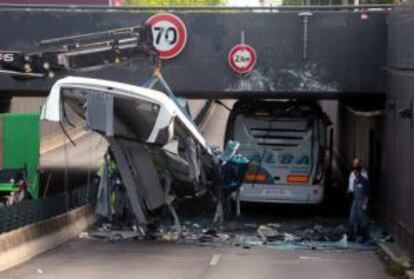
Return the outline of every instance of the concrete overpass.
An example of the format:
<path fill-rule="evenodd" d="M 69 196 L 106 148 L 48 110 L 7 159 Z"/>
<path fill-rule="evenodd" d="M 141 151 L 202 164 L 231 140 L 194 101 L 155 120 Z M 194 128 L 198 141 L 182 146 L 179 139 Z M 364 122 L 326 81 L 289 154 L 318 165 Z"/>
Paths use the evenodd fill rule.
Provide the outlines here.
<path fill-rule="evenodd" d="M 240 10 L 221 10 L 205 12 L 196 9 L 188 11 L 179 9 L 174 11 L 184 22 L 187 27 L 188 35 L 187 45 L 179 56 L 163 63 L 164 75 L 178 95 L 196 98 L 230 98 L 248 96 L 253 93 L 262 97 L 286 97 L 309 96 L 320 98 L 336 98 L 354 95 L 370 95 L 384 94 L 385 88 L 386 45 L 387 41 L 386 11 L 373 11 L 368 14 L 356 9 L 340 10 L 312 9 L 305 17 L 302 10 L 266 10 L 261 12 Z M 0 50 L 36 51 L 36 43 L 42 40 L 142 24 L 152 13 L 138 9 L 124 9 L 60 7 L 34 7 L 0 6 L 0 24 L 3 38 L 0 42 Z M 120 65 L 107 67 L 88 72 L 81 72 L 82 76 L 98 77 L 136 84 L 148 79 L 149 70 L 141 60 L 128 66 Z M 258 57 L 255 69 L 249 74 L 242 76 L 233 72 L 227 64 L 227 55 L 231 48 L 240 42 L 243 31 L 246 43 L 255 48 Z M 45 95 L 53 81 L 35 80 L 28 82 L 16 81 L 6 75 L 0 75 L 0 91 L 4 94 Z"/>

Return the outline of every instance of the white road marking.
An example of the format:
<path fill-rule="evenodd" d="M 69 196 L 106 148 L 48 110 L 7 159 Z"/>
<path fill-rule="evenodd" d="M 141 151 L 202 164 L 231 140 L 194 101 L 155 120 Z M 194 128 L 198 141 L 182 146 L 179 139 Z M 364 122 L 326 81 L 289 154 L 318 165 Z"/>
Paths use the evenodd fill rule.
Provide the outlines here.
<path fill-rule="evenodd" d="M 299 257 L 300 261 L 305 261 L 322 262 L 328 262 L 326 263 L 333 262 L 338 262 L 338 260 L 334 259 L 328 259 L 319 257 L 311 256 L 301 256 Z M 345 261 L 340 261 L 343 262 L 347 262 Z"/>
<path fill-rule="evenodd" d="M 300 256 L 299 258 L 302 260 L 321 260 L 321 259 L 320 257 L 308 256 Z"/>
<path fill-rule="evenodd" d="M 216 266 L 218 263 L 221 257 L 221 254 L 217 254 L 213 255 L 213 256 L 209 264 L 211 266 Z"/>

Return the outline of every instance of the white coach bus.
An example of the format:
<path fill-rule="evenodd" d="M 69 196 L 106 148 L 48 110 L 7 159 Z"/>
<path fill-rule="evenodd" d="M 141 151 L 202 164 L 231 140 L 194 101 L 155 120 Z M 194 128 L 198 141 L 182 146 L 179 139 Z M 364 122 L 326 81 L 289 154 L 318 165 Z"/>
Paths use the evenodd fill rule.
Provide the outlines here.
<path fill-rule="evenodd" d="M 327 165 L 328 143 L 327 128 L 331 123 L 317 102 L 301 101 L 267 100 L 263 101 L 238 101 L 230 114 L 226 131 L 226 140 L 233 139 L 240 142 L 239 152 L 249 159 L 250 163 L 241 188 L 240 197 L 241 201 L 298 204 L 319 204 L 323 199 Z"/>

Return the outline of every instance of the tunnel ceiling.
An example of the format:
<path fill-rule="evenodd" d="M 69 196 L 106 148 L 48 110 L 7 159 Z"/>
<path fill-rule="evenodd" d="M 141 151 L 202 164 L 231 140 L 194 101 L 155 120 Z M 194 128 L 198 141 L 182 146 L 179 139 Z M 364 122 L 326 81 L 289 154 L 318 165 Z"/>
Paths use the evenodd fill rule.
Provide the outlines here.
<path fill-rule="evenodd" d="M 185 23 L 188 34 L 187 44 L 179 56 L 163 62 L 163 73 L 177 95 L 202 98 L 209 97 L 237 97 L 249 95 L 272 97 L 307 96 L 329 96 L 333 97 L 356 94 L 375 94 L 384 92 L 387 35 L 386 12 L 371 12 L 365 15 L 361 12 L 351 11 L 313 11 L 308 18 L 308 37 L 304 36 L 304 17 L 299 15 L 300 12 L 285 12 L 251 13 L 243 12 L 215 13 L 176 13 Z M 1 7 L 0 12 L 0 22 L 2 38 L 0 42 L 0 50 L 12 50 L 33 51 L 37 42 L 47 39 L 142 24 L 152 14 L 120 10 L 89 10 L 61 9 L 53 11 L 49 9 L 23 9 Z M 71 74 L 115 80 L 135 84 L 143 83 L 149 77 L 151 70 L 148 63 L 141 59 L 127 65 L 116 65 L 81 73 L 73 71 Z M 257 54 L 257 62 L 253 71 L 244 75 L 237 74 L 229 67 L 227 57 L 232 47 L 241 42 L 241 32 L 244 32 L 245 42 L 253 47 Z M 18 81 L 4 75 L 0 75 L 0 90 L 26 93 L 47 92 L 53 81 L 48 80 Z M 397 57 L 394 63 L 402 63 Z"/>

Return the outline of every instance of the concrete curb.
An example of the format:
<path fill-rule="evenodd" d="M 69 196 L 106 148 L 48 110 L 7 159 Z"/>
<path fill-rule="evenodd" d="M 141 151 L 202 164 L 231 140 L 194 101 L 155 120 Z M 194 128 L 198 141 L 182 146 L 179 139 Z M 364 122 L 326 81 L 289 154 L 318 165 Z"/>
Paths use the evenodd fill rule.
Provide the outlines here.
<path fill-rule="evenodd" d="M 56 247 L 78 236 L 81 232 L 85 230 L 96 221 L 91 205 L 87 205 L 68 212 L 37 223 L 31 224 L 23 227 L 0 235 L 0 272 L 18 265 L 30 259 L 39 254 Z"/>
<path fill-rule="evenodd" d="M 392 244 L 395 246 L 393 248 L 390 244 L 384 243 L 377 243 L 377 244 L 379 248 L 386 256 L 390 258 L 391 261 L 398 264 L 406 269 L 408 269 L 412 268 L 410 263 L 410 259 L 396 244 Z M 412 270 L 407 270 L 406 273 L 406 277 L 410 279 L 414 279 L 414 271 Z"/>
<path fill-rule="evenodd" d="M 410 260 L 408 256 L 403 252 L 399 249 L 395 247 L 394 248 L 389 245 L 385 243 L 378 243 L 378 247 L 394 262 L 398 263 L 400 265 L 405 268 L 410 268 Z M 395 251 L 398 249 L 400 251 Z"/>

